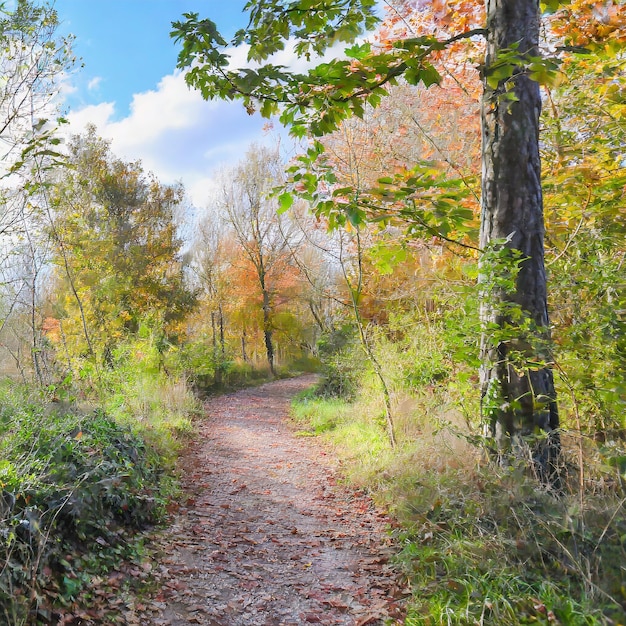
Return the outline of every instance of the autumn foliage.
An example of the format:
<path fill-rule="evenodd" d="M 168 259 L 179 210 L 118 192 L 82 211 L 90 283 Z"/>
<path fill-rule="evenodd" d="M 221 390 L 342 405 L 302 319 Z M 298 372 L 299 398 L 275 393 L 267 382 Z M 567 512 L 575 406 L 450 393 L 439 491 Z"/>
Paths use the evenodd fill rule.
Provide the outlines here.
<path fill-rule="evenodd" d="M 70 140 L 62 161 L 57 142 L 23 149 L 27 159 L 15 166 L 24 184 L 7 205 L 1 232 L 15 248 L 3 261 L 0 339 L 6 383 L 0 384 L 0 487 L 1 547 L 10 566 L 0 572 L 0 600 L 28 612 L 38 584 L 49 602 L 72 602 L 91 581 L 88 544 L 94 544 L 96 567 L 117 567 L 119 556 L 140 557 L 124 534 L 156 520 L 164 510 L 162 457 L 172 453 L 172 441 L 191 434 L 199 407 L 193 396 L 313 369 L 320 372 L 321 383 L 304 404 L 329 403 L 333 412 L 315 416 L 312 431 L 330 433 L 354 454 L 347 464 L 369 475 L 361 479 L 409 521 L 400 536 L 408 579 L 417 581 L 412 613 L 418 624 L 432 623 L 462 605 L 450 623 L 518 624 L 520 620 L 575 624 L 618 624 L 624 609 L 623 569 L 626 372 L 624 271 L 625 259 L 625 5 L 619 1 L 542 1 L 541 56 L 519 55 L 513 45 L 485 68 L 484 3 L 477 0 L 390 0 L 374 35 L 351 46 L 345 55 L 298 74 L 272 64 L 235 71 L 225 65 L 228 47 L 211 22 L 190 14 L 173 31 L 183 46 L 181 65 L 205 96 L 241 100 L 251 113 L 279 114 L 306 143 L 304 153 L 288 162 L 278 147 L 252 146 L 237 165 L 221 173 L 207 207 L 191 209 L 182 185 L 164 185 L 138 163 L 117 158 L 93 129 Z M 540 345 L 542 359 L 527 358 L 535 329 L 513 302 L 500 325 L 485 323 L 485 292 L 497 297 L 511 288 L 525 259 L 479 244 L 482 162 L 480 109 L 483 87 L 505 94 L 485 115 L 517 102 L 509 84 L 521 76 L 541 84 L 540 154 L 549 299 L 551 342 Z M 486 330 L 499 337 L 499 359 L 513 352 L 509 373 L 523 379 L 545 368 L 555 376 L 561 421 L 563 479 L 557 490 L 537 485 L 532 463 L 489 464 L 495 446 L 486 435 L 479 376 L 480 333 Z M 350 2 L 347 15 L 325 0 L 324 11 L 291 11 L 285 1 L 251 2 L 253 32 L 238 32 L 232 44 L 249 43 L 251 60 L 262 63 L 284 44 L 283 35 L 302 34 L 298 50 L 304 56 L 358 36 L 374 23 L 372 1 Z M 51 530 L 60 540 L 46 543 L 36 524 Z M 542 407 L 547 399 L 528 393 L 524 401 Z M 31 547 L 38 546 L 45 567 L 39 572 Z M 513 403 L 496 398 L 495 409 L 508 411 Z M 498 270 L 486 280 L 485 257 Z M 546 433 L 531 432 L 528 440 L 541 443 Z M 26 174 L 33 153 L 40 167 Z"/>

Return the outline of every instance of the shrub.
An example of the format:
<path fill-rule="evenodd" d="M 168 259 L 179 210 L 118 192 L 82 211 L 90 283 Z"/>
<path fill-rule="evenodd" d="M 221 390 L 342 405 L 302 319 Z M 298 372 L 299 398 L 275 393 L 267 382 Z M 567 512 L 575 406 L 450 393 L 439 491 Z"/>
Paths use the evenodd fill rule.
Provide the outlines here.
<path fill-rule="evenodd" d="M 355 400 L 359 386 L 359 380 L 365 368 L 365 360 L 356 338 L 354 329 L 350 325 L 345 325 L 340 328 L 324 335 L 318 343 L 318 352 L 321 363 L 321 379 L 317 386 L 317 394 L 325 397 L 340 398 L 348 401 Z"/>
<path fill-rule="evenodd" d="M 0 573 L 0 615 L 7 624 L 36 621 L 36 613 L 43 605 L 72 598 L 99 568 L 111 568 L 123 558 L 134 554 L 136 547 L 133 533 L 159 520 L 164 509 L 166 483 L 159 455 L 127 426 L 121 426 L 100 410 L 84 414 L 27 403 L 3 408 L 4 417 L 11 413 L 10 423 L 5 419 L 0 441 L 0 561 L 5 564 Z"/>

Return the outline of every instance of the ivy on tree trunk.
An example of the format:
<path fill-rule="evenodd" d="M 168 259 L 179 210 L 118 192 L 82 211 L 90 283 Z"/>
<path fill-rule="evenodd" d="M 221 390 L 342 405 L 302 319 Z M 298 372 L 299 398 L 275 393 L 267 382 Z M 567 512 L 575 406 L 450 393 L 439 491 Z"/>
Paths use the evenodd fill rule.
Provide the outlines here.
<path fill-rule="evenodd" d="M 535 469 L 543 481 L 554 483 L 558 481 L 557 464 L 560 444 L 558 433 L 559 420 L 549 353 L 550 334 L 547 307 L 547 290 L 544 260 L 544 228 L 539 147 L 539 120 L 541 105 L 539 84 L 530 78 L 522 62 L 539 55 L 538 47 L 540 20 L 539 0 L 487 0 L 487 49 L 483 71 L 484 89 L 481 109 L 483 142 L 482 153 L 482 197 L 480 247 L 484 252 L 481 264 L 483 333 L 481 343 L 482 362 L 481 377 L 483 413 L 501 458 L 508 458 L 511 453 L 530 452 Z M 512 70 L 499 77 L 504 58 Z"/>

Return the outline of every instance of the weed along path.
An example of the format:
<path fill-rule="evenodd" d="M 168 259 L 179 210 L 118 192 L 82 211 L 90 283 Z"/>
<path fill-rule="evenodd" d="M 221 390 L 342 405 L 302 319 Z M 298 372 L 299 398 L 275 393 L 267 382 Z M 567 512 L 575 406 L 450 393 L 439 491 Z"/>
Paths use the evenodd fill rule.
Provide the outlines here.
<path fill-rule="evenodd" d="M 294 394 L 315 382 L 312 376 L 283 380 L 209 400 L 206 407 L 208 416 L 199 427 L 199 436 L 186 452 L 183 461 L 183 482 L 186 493 L 162 542 L 166 552 L 157 573 L 158 596 L 146 604 L 137 622 L 148 625 L 270 626 L 310 624 L 359 626 L 402 623 L 393 570 L 387 562 L 392 549 L 385 530 L 389 522 L 365 495 L 339 486 L 330 460 L 314 439 L 296 436 L 288 421 L 289 403 Z"/>

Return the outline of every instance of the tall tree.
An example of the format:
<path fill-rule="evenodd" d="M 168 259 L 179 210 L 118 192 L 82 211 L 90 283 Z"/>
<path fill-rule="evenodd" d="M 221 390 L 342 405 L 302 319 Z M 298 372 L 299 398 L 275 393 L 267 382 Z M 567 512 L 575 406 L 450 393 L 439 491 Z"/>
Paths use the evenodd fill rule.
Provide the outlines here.
<path fill-rule="evenodd" d="M 286 232 L 280 223 L 281 218 L 277 213 L 277 203 L 271 195 L 272 189 L 282 181 L 284 167 L 277 150 L 254 145 L 247 154 L 245 160 L 240 163 L 225 180 L 222 190 L 221 206 L 228 218 L 246 258 L 253 266 L 260 293 L 263 319 L 263 333 L 267 360 L 271 373 L 275 376 L 275 349 L 273 337 L 274 331 L 275 287 L 287 260 L 290 256 Z"/>
<path fill-rule="evenodd" d="M 70 40 L 58 37 L 57 31 L 59 24 L 58 17 L 52 3 L 38 3 L 27 0 L 19 0 L 13 3 L 1 3 L 0 8 L 0 73 L 3 78 L 0 84 L 0 155 L 2 162 L 0 169 L 0 179 L 32 167 L 35 157 L 50 153 L 49 146 L 44 145 L 52 133 L 52 124 L 48 124 L 48 119 L 56 113 L 56 107 L 51 103 L 58 93 L 61 76 L 72 66 Z"/>
<path fill-rule="evenodd" d="M 137 331 L 143 323 L 160 336 L 175 335 L 177 325 L 195 304 L 195 295 L 186 284 L 181 250 L 182 242 L 177 233 L 176 212 L 184 197 L 183 188 L 166 186 L 144 173 L 140 163 L 127 163 L 114 157 L 107 142 L 96 136 L 93 127 L 86 135 L 74 137 L 70 145 L 71 173 L 56 182 L 53 192 L 54 219 L 52 229 L 56 247 L 55 260 L 59 269 L 59 283 L 68 287 L 61 291 L 61 309 L 78 327 L 85 326 L 76 336 L 84 335 L 81 344 L 88 343 L 87 349 L 111 364 L 113 347 L 124 337 Z"/>
<path fill-rule="evenodd" d="M 221 378 L 226 360 L 225 323 L 225 308 L 228 296 L 227 287 L 227 271 L 229 263 L 227 256 L 226 233 L 224 228 L 216 216 L 212 215 L 203 220 L 199 225 L 195 242 L 192 268 L 200 284 L 203 293 L 202 302 L 202 318 L 206 320 L 206 312 L 210 312 L 210 324 L 212 355 L 212 364 L 215 384 L 221 384 Z"/>
<path fill-rule="evenodd" d="M 539 84 L 530 77 L 522 64 L 539 56 L 540 13 L 538 0 L 487 0 L 487 47 L 484 66 L 485 83 L 481 109 L 482 129 L 482 199 L 480 247 L 496 254 L 483 256 L 483 281 L 488 283 L 481 311 L 483 321 L 481 382 L 483 402 L 491 431 L 502 453 L 519 437 L 526 438 L 538 432 L 548 433 L 548 440 L 533 446 L 533 456 L 537 469 L 547 478 L 556 471 L 559 420 L 552 372 L 550 366 L 546 276 L 544 261 L 544 227 L 539 148 L 539 123 L 541 100 Z M 504 55 L 512 53 L 519 64 L 498 81 L 493 76 Z M 506 262 L 516 264 L 509 284 L 502 285 L 502 271 L 507 272 Z M 499 246 L 511 254 L 498 255 Z M 504 264 L 500 265 L 493 259 L 497 254 Z"/>
<path fill-rule="evenodd" d="M 47 121 L 57 113 L 54 101 L 58 94 L 60 79 L 72 66 L 70 40 L 59 37 L 57 31 L 59 24 L 57 14 L 52 4 L 19 0 L 0 4 L 0 142 L 0 277 L 0 298 L 3 302 L 3 312 L 0 321 L 0 341 L 15 359 L 18 368 L 24 377 L 29 367 L 39 382 L 46 383 L 45 341 L 41 331 L 41 309 L 43 289 L 47 274 L 45 270 L 49 258 L 48 237 L 44 229 L 42 171 L 60 164 L 56 147 L 60 140 L 55 135 L 55 125 Z M 29 320 L 27 358 L 24 362 L 16 356 L 22 351 L 19 345 L 24 335 L 20 327 L 25 319 Z M 5 335 L 10 328 L 16 334 L 13 341 Z"/>

